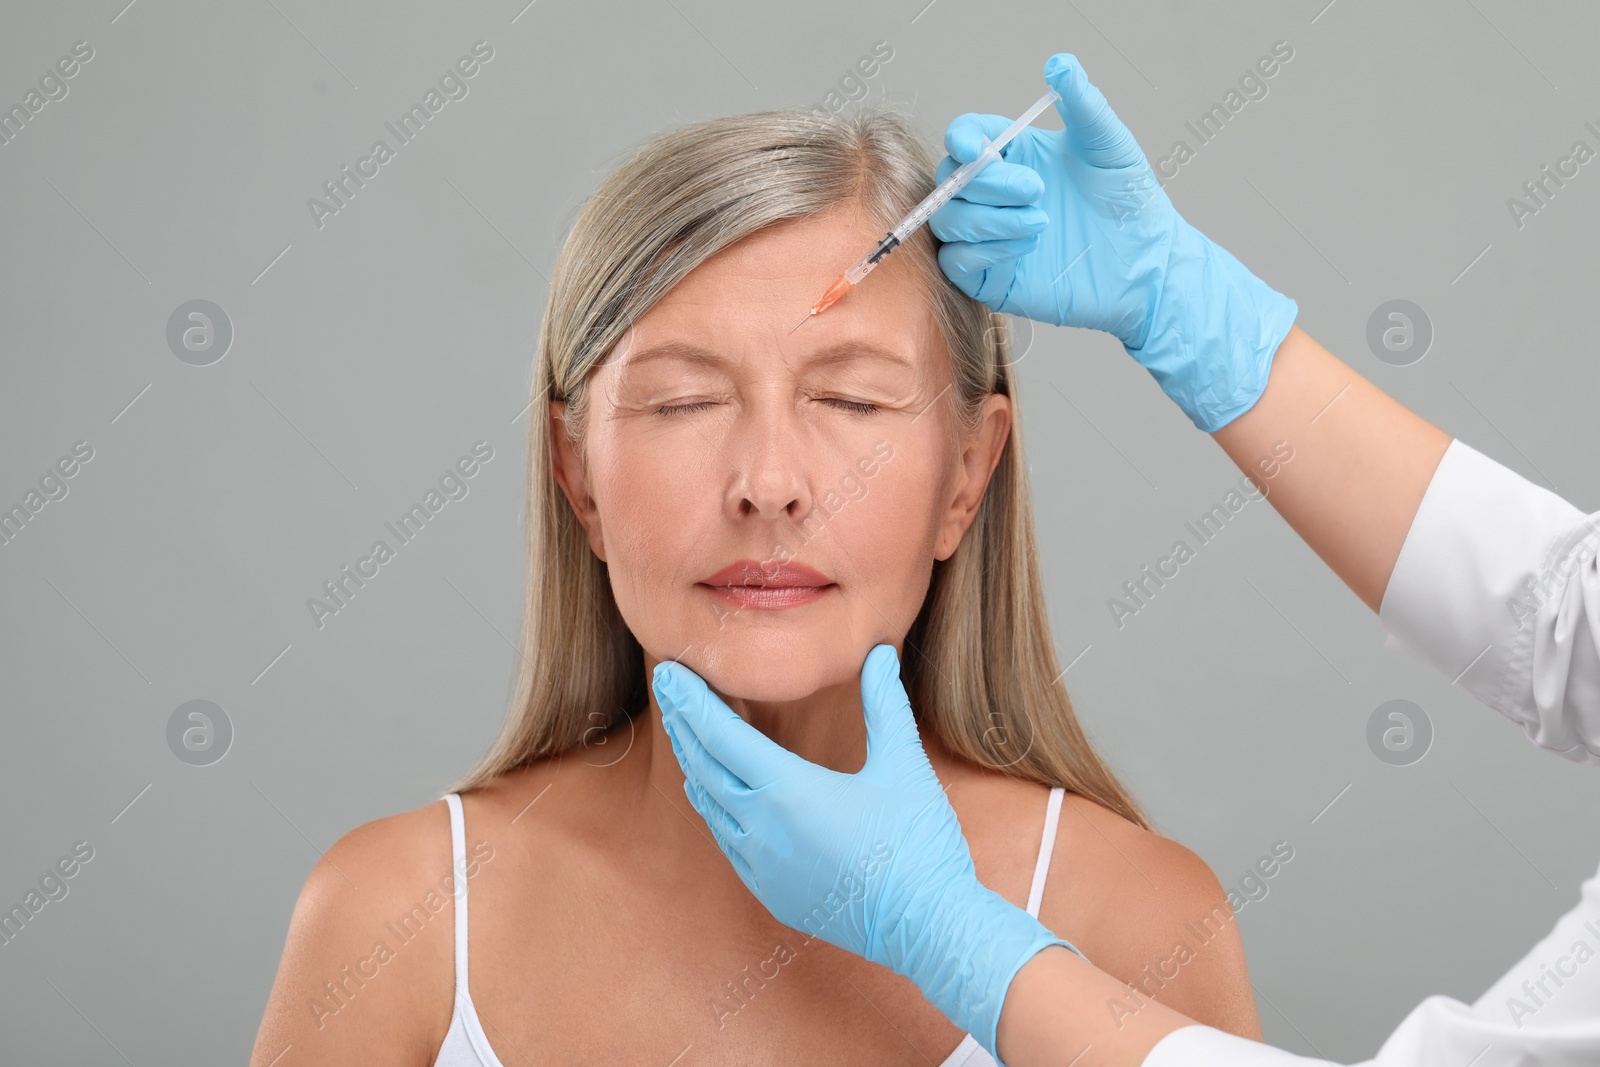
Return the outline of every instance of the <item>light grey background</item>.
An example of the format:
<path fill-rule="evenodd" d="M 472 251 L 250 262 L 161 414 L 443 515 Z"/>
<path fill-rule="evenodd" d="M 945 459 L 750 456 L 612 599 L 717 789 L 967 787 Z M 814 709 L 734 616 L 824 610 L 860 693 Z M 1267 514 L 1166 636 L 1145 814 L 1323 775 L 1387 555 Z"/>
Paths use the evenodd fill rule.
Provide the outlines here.
<path fill-rule="evenodd" d="M 426 802 L 481 751 L 502 721 L 524 572 L 522 520 L 531 353 L 554 254 L 579 204 L 624 151 L 660 130 L 705 117 L 823 99 L 879 39 L 895 51 L 867 88 L 913 105 L 930 143 L 963 110 L 1015 114 L 1040 94 L 1046 56 L 1073 50 L 1155 161 L 1279 39 L 1295 56 L 1166 186 L 1180 213 L 1300 305 L 1300 325 L 1412 409 L 1587 510 L 1600 506 L 1594 457 L 1593 244 L 1600 227 L 1600 163 L 1591 163 L 1519 230 L 1506 201 L 1600 122 L 1599 15 L 1575 1 L 1528 9 L 1504 0 L 1220 4 L 938 0 L 765 5 L 689 0 L 317 4 L 302 0 L 9 3 L 0 17 L 0 105 L 12 106 L 80 39 L 95 56 L 1 153 L 0 506 L 11 507 L 80 439 L 95 455 L 12 543 L 1 547 L 0 903 L 9 908 L 78 839 L 96 855 L 0 955 L 0 1058 L 9 1063 L 242 1063 L 254 1040 L 296 892 L 320 851 L 358 824 Z M 1533 749 L 1515 728 L 1421 665 L 1384 650 L 1380 624 L 1264 503 L 1253 502 L 1120 631 L 1105 602 L 1235 484 L 1239 473 L 1107 335 L 1040 326 L 1021 365 L 1023 415 L 1056 639 L 1079 716 L 1164 832 L 1196 850 L 1229 886 L 1280 839 L 1296 856 L 1239 915 L 1266 1035 L 1289 1050 L 1362 1059 L 1416 1002 L 1435 991 L 1471 1000 L 1569 906 L 1600 853 L 1592 832 L 1600 775 Z M 318 631 L 305 604 L 481 438 L 495 458 L 348 606 Z M 321 230 L 305 205 L 481 38 L 495 58 Z M 1411 767 L 1381 763 L 1364 739 L 1368 715 L 1391 698 L 1415 701 L 1434 724 L 1432 751 Z M 1368 315 L 1391 298 L 1417 302 L 1437 333 L 1427 357 L 1408 367 L 1381 363 L 1365 343 Z M 225 359 L 196 368 L 167 348 L 168 315 L 194 298 L 223 307 L 236 333 Z M 195 698 L 222 706 L 236 734 L 221 762 L 191 767 L 167 748 L 168 716 Z"/>

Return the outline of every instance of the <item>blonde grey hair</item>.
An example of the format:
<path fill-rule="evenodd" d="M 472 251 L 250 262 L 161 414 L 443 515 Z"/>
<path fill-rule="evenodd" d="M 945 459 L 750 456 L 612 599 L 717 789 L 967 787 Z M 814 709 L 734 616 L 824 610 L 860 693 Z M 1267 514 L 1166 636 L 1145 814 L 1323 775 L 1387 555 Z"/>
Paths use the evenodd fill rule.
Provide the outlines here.
<path fill-rule="evenodd" d="M 581 450 L 588 378 L 640 316 L 692 270 L 725 247 L 765 227 L 853 201 L 885 232 L 932 189 L 937 160 L 894 106 L 883 103 L 835 115 L 812 108 L 791 108 L 717 118 L 663 133 L 641 146 L 606 177 L 576 217 L 557 260 L 538 341 L 529 434 L 529 570 L 517 681 L 503 729 L 479 762 L 448 791 L 466 791 L 519 766 L 585 744 L 648 707 L 643 651 L 616 608 L 606 571 L 554 477 L 545 396 L 567 402 L 566 433 Z M 1093 749 L 1073 713 L 1053 647 L 1040 578 L 1011 362 L 1013 349 L 1007 319 L 962 293 L 939 271 L 936 240 L 925 226 L 894 253 L 912 263 L 949 353 L 955 420 L 963 433 L 976 429 L 986 398 L 997 392 L 1013 397 L 1013 427 L 972 525 L 950 558 L 935 562 L 926 600 L 904 642 L 901 673 L 920 729 L 965 759 L 1029 781 L 1068 788 L 1147 828 L 1135 801 Z"/>

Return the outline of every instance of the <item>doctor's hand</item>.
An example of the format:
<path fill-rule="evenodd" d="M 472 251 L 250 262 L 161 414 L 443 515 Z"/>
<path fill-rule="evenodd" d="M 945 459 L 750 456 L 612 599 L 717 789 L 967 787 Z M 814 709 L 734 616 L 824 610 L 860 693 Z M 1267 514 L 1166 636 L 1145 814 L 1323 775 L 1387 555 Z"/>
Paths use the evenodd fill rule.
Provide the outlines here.
<path fill-rule="evenodd" d="M 930 216 L 929 228 L 942 243 L 938 261 L 954 285 L 992 309 L 1058 325 L 1097 329 L 1114 334 L 1199 428 L 1211 433 L 1251 407 L 1265 389 L 1271 358 L 1298 315 L 1296 302 L 1272 289 L 1178 215 L 1137 143 L 1071 53 L 1057 53 L 1045 63 L 1044 78 L 1061 96 L 1056 105 L 1065 127 L 1061 132 L 1026 127 L 959 193 Z M 949 124 L 936 181 L 979 155 L 988 139 L 999 135 L 1012 121 L 1001 116 L 968 113 Z"/>
<path fill-rule="evenodd" d="M 893 646 L 880 644 L 869 652 L 860 678 L 867 733 L 867 758 L 860 772 L 846 775 L 808 762 L 771 741 L 728 708 L 692 670 L 668 660 L 656 666 L 653 687 L 676 758 L 685 773 L 685 793 L 746 886 L 780 922 L 909 977 L 942 1013 L 975 1036 L 993 1056 L 1001 1006 L 1014 974 L 1039 950 L 1054 943 L 1072 948 L 1028 914 L 978 882 L 962 828 L 923 750 Z"/>

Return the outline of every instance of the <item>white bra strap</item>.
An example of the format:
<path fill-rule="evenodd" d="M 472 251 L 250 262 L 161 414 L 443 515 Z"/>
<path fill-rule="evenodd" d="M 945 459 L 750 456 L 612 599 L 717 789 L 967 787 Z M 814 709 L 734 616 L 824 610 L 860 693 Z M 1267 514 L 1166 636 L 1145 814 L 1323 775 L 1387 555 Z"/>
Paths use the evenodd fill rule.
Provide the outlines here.
<path fill-rule="evenodd" d="M 445 794 L 450 816 L 452 847 L 452 889 L 454 898 L 455 996 L 458 1000 L 468 994 L 468 910 L 463 807 L 458 793 Z"/>
<path fill-rule="evenodd" d="M 1052 787 L 1048 800 L 1047 813 L 1040 848 L 1027 904 L 1027 912 L 1037 919 L 1047 877 L 1065 791 L 1063 787 Z"/>

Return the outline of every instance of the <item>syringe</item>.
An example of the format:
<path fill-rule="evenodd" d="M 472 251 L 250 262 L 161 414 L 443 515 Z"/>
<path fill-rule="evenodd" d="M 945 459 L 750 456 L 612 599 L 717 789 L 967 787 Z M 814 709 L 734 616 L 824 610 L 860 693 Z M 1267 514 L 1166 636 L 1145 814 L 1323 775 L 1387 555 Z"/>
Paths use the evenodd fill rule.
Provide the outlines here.
<path fill-rule="evenodd" d="M 812 307 L 805 317 L 790 330 L 791 334 L 810 317 L 819 314 L 847 293 L 939 208 L 969 183 L 980 170 L 999 155 L 1004 147 L 1045 109 L 1061 98 L 1052 87 L 994 141 L 988 142 L 978 157 L 960 166 L 930 193 L 867 254 L 846 270 Z"/>

